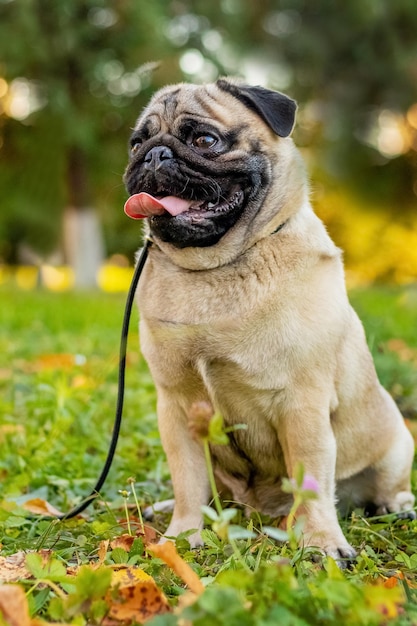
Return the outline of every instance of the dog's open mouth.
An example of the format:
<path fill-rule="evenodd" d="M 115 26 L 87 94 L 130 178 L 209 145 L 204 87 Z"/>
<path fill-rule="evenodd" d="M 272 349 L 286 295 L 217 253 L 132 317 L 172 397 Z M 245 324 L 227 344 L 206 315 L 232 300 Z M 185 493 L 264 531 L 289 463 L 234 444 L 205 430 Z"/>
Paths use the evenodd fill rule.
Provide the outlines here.
<path fill-rule="evenodd" d="M 174 196 L 155 197 L 148 193 L 143 192 L 132 195 L 127 201 L 124 208 L 126 214 L 133 219 L 149 218 L 168 214 L 175 218 L 180 215 L 193 221 L 212 217 L 223 213 L 227 213 L 236 209 L 242 205 L 244 200 L 244 193 L 242 189 L 238 188 L 234 188 L 231 192 L 228 198 L 220 200 L 216 202 L 204 200 L 189 200 Z"/>
<path fill-rule="evenodd" d="M 209 195 L 207 187 L 199 189 L 195 186 L 191 194 L 194 198 L 183 198 L 181 193 L 173 189 L 173 194 L 179 195 L 169 195 L 169 191 L 164 189 L 153 190 L 145 187 L 146 191 L 132 194 L 125 204 L 124 210 L 129 217 L 136 219 L 149 218 L 151 234 L 161 241 L 169 243 L 178 248 L 195 247 L 205 247 L 214 245 L 235 225 L 244 211 L 250 195 L 241 184 L 235 182 L 227 188 L 218 186 L 215 192 Z M 196 199 L 198 193 L 200 198 Z"/>

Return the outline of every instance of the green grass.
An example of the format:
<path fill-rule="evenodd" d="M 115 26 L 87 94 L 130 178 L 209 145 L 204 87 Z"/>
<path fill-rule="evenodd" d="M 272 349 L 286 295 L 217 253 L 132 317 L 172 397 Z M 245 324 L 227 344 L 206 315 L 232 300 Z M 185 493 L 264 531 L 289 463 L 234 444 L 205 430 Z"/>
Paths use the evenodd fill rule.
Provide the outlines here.
<path fill-rule="evenodd" d="M 1 399 L 0 406 L 2 423 L 20 427 L 15 433 L 4 435 L 7 452 L 0 461 L 3 496 L 12 497 L 28 492 L 39 492 L 59 506 L 68 508 L 73 498 L 83 495 L 94 482 L 101 467 L 109 443 L 116 402 L 117 383 L 118 347 L 124 303 L 124 298 L 98 294 L 55 295 L 47 293 L 3 293 L 2 300 L 0 342 Z M 167 476 L 163 465 L 154 412 L 154 393 L 151 378 L 138 350 L 137 315 L 135 310 L 131 326 L 132 330 L 129 346 L 124 425 L 118 455 L 103 494 L 106 498 L 125 487 L 127 478 L 133 474 L 142 485 L 144 494 L 149 489 L 152 497 L 159 497 Z M 75 355 L 74 366 L 66 355 Z"/>
<path fill-rule="evenodd" d="M 157 433 L 154 387 L 138 348 L 137 313 L 133 314 L 129 341 L 124 420 L 114 463 L 99 500 L 88 511 L 88 515 L 63 523 L 31 516 L 21 507 L 25 500 L 39 497 L 66 511 L 88 494 L 101 470 L 110 440 L 117 390 L 118 347 L 125 297 L 94 293 L 53 294 L 40 291 L 28 293 L 2 290 L 0 316 L 0 521 L 2 556 L 25 550 L 51 549 L 54 557 L 67 566 L 91 562 L 96 557 L 100 541 L 125 533 L 127 528 L 123 496 L 118 492 L 131 489 L 128 478 L 135 477 L 135 490 L 142 505 L 172 496 L 167 467 Z M 350 542 L 358 549 L 359 557 L 351 569 L 342 573 L 328 560 L 315 562 L 311 556 L 284 543 L 273 542 L 263 531 L 266 521 L 255 514 L 249 522 L 238 513 L 233 522 L 244 529 L 232 542 L 227 534 L 221 538 L 208 525 L 205 548 L 191 552 L 185 536 L 176 543 L 180 553 L 206 582 L 213 582 L 187 614 L 197 626 L 246 624 L 256 626 L 322 624 L 417 624 L 417 522 L 388 517 L 365 519 L 359 509 L 341 524 Z M 364 324 L 382 383 L 392 392 L 412 427 L 417 419 L 417 289 L 372 288 L 353 292 L 351 299 Z M 157 559 L 152 559 L 139 543 L 131 554 L 110 551 L 105 563 L 124 561 L 139 565 L 152 574 L 174 605 L 183 591 L 180 580 Z M 54 614 L 54 591 L 36 588 L 29 595 L 32 614 L 51 622 Z M 393 591 L 402 593 L 401 609 L 389 601 L 391 591 L 380 585 L 393 576 L 404 577 Z M 61 619 L 83 625 L 87 614 L 82 608 L 77 615 L 63 615 Z M 167 615 L 154 620 L 161 626 L 177 624 L 177 616 Z M 133 531 L 138 525 L 134 507 L 129 514 Z M 389 350 L 393 338 L 405 342 Z M 90 624 L 101 623 L 89 613 Z M 167 519 L 156 520 L 162 530 Z M 417 483 L 417 471 L 413 477 L 414 488 Z"/>

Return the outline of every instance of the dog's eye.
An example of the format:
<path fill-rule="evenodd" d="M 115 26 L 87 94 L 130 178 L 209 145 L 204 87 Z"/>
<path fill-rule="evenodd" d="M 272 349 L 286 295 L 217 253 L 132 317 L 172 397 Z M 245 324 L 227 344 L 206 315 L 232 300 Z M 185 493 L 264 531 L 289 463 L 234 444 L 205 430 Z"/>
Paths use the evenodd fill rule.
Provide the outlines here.
<path fill-rule="evenodd" d="M 207 150 L 213 148 L 217 143 L 217 138 L 212 135 L 208 134 L 204 134 L 195 137 L 192 142 L 192 145 L 200 149 Z"/>

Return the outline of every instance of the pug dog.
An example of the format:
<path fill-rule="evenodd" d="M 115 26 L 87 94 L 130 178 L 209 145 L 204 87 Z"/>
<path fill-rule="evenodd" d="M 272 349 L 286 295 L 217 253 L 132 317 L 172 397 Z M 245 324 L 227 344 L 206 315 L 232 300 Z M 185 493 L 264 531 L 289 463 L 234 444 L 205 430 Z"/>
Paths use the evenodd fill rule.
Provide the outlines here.
<path fill-rule="evenodd" d="M 342 255 L 311 208 L 303 161 L 290 136 L 295 122 L 296 103 L 286 95 L 258 86 L 249 86 L 231 78 L 204 85 L 180 84 L 163 88 L 155 94 L 138 119 L 130 140 L 130 158 L 124 178 L 129 195 L 124 211 L 133 218 L 145 218 L 152 244 L 138 289 L 141 347 L 156 385 L 159 430 L 172 477 L 175 505 L 166 537 L 192 529 L 191 543 L 198 546 L 203 520 L 201 509 L 211 498 L 203 447 L 191 434 L 187 418 L 196 402 L 206 402 L 222 415 L 228 428 L 243 423 L 246 428 L 232 431 L 229 445 L 211 446 L 216 475 L 237 502 L 273 517 L 288 514 L 292 498 L 281 489 L 283 477 L 293 478 L 298 463 L 318 482 L 317 498 L 304 503 L 303 545 L 315 546 L 340 562 L 354 558 L 355 551 L 345 538 L 338 521 L 336 503 L 371 506 L 377 514 L 397 513 L 414 517 L 410 475 L 414 451 L 413 440 L 394 401 L 378 381 L 361 323 L 349 303 L 345 287 Z"/>

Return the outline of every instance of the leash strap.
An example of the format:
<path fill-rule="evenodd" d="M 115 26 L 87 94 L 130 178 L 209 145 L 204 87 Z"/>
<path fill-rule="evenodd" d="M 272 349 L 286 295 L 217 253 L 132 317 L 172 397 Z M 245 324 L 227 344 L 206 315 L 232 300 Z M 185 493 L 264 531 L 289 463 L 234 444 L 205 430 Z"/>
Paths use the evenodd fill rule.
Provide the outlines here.
<path fill-rule="evenodd" d="M 83 511 L 99 496 L 99 492 L 103 485 L 108 475 L 114 456 L 120 432 L 123 410 L 124 400 L 125 378 L 127 343 L 130 319 L 137 286 L 147 258 L 149 250 L 153 242 L 150 238 L 146 238 L 144 247 L 143 247 L 137 263 L 127 297 L 121 334 L 120 347 L 117 402 L 111 441 L 103 469 L 94 487 L 89 495 L 78 505 L 66 513 L 57 518 L 61 520 L 66 520 L 74 517 Z M 280 225 L 270 234 L 276 234 L 287 224 L 288 220 Z"/>
<path fill-rule="evenodd" d="M 78 505 L 66 513 L 57 518 L 61 520 L 66 520 L 74 517 L 86 509 L 91 503 L 95 499 L 99 496 L 99 492 L 103 485 L 108 475 L 114 456 L 120 432 L 123 410 L 125 381 L 126 356 L 128 335 L 130 319 L 136 291 L 140 277 L 142 272 L 152 243 L 151 239 L 146 238 L 145 243 L 137 262 L 127 297 L 125 308 L 121 334 L 119 363 L 118 386 L 117 401 L 113 428 L 111 440 L 105 463 L 102 471 L 95 485 L 90 494 Z"/>

